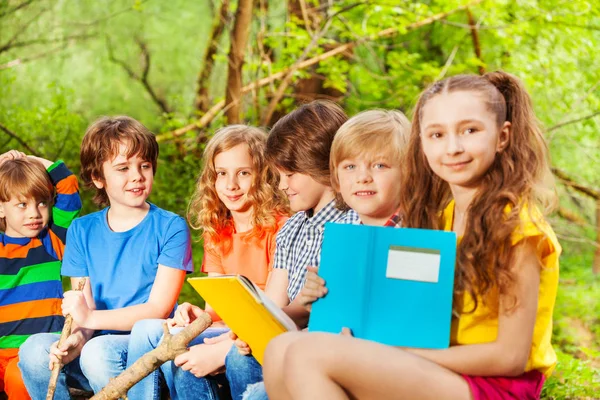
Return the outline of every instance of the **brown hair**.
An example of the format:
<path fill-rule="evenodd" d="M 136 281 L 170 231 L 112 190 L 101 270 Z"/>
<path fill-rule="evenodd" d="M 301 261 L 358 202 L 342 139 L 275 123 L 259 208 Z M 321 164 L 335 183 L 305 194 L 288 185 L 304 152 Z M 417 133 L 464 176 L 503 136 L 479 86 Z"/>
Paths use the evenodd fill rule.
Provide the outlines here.
<path fill-rule="evenodd" d="M 510 294 L 513 281 L 511 272 L 512 250 L 511 235 L 520 224 L 519 214 L 525 206 L 531 211 L 538 209 L 544 213 L 548 213 L 555 204 L 556 199 L 553 180 L 549 165 L 548 147 L 533 111 L 532 102 L 521 81 L 513 75 L 500 71 L 481 75 L 458 75 L 435 83 L 422 93 L 415 108 L 411 136 L 407 151 L 406 169 L 402 179 L 402 188 L 411 188 L 401 195 L 401 208 L 404 212 L 404 224 L 409 227 L 442 229 L 439 212 L 449 203 L 451 196 L 448 184 L 433 173 L 423 153 L 421 139 L 421 122 L 423 108 L 431 98 L 443 94 L 460 91 L 478 94 L 496 118 L 499 130 L 507 120 L 512 125 L 507 147 L 497 154 L 493 163 L 482 179 L 477 195 L 469 206 L 464 236 L 457 249 L 457 265 L 455 279 L 455 303 L 460 308 L 460 295 L 467 291 L 476 303 L 478 294 L 486 302 L 485 296 L 497 290 L 501 293 Z M 517 299 L 511 296 L 513 301 L 510 309 L 514 307 Z M 460 312 L 473 310 L 455 310 Z"/>
<path fill-rule="evenodd" d="M 342 161 L 358 157 L 375 160 L 380 157 L 385 158 L 389 163 L 399 166 L 403 165 L 405 152 L 410 135 L 410 121 L 401 111 L 374 109 L 361 112 L 351 118 L 339 128 L 332 143 L 330 159 L 331 185 L 335 191 L 339 192 L 339 182 L 337 174 L 337 168 Z M 338 199 L 337 206 L 342 209 L 347 208 L 345 202 Z M 397 185 L 399 194 L 401 186 Z"/>
<path fill-rule="evenodd" d="M 331 182 L 329 166 L 330 151 L 334 136 L 341 125 L 345 123 L 348 118 L 343 109 L 333 102 L 317 100 L 299 107 L 282 118 L 273 126 L 267 140 L 265 156 L 276 167 L 291 173 L 299 173 L 308 175 L 321 184 L 330 186 Z"/>
<path fill-rule="evenodd" d="M 93 201 L 99 206 L 109 205 L 109 200 L 104 188 L 98 189 L 92 181 L 104 179 L 103 168 L 103 163 L 117 157 L 120 143 L 127 145 L 127 158 L 137 155 L 144 160 L 151 163 L 153 168 L 153 173 L 156 173 L 159 148 L 155 136 L 142 124 L 131 117 L 123 116 L 104 117 L 97 120 L 88 128 L 82 141 L 80 157 L 81 165 L 81 177 L 85 186 L 95 191 Z"/>
<path fill-rule="evenodd" d="M 252 208 L 252 231 L 245 239 L 262 238 L 266 233 L 277 231 L 277 217 L 288 214 L 287 204 L 283 194 L 277 187 L 277 175 L 263 157 L 266 143 L 266 133 L 259 128 L 242 125 L 231 125 L 218 130 L 207 144 L 203 156 L 203 169 L 198 179 L 195 190 L 188 208 L 188 218 L 193 229 L 202 230 L 205 237 L 212 243 L 216 245 L 221 253 L 226 253 L 231 249 L 233 228 L 230 212 L 219 199 L 215 189 L 215 183 L 217 176 L 214 164 L 214 160 L 217 155 L 240 144 L 246 144 L 253 164 L 253 183 L 248 195 Z"/>
<path fill-rule="evenodd" d="M 54 196 L 54 187 L 46 170 L 42 164 L 38 161 L 30 158 L 20 158 L 18 159 L 8 160 L 0 165 L 0 202 L 8 202 L 13 198 L 34 199 L 37 201 L 47 201 L 50 205 Z M 5 218 L 0 218 L 0 231 L 6 231 L 6 223 Z"/>

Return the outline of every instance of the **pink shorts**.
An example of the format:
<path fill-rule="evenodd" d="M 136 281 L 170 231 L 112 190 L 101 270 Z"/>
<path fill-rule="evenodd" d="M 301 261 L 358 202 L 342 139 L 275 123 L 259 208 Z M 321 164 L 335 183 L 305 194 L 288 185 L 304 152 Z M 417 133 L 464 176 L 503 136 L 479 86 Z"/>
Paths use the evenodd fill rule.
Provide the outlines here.
<path fill-rule="evenodd" d="M 489 377 L 462 375 L 469 385 L 474 400 L 504 400 L 508 399 L 523 400 L 536 400 L 540 398 L 540 394 L 546 377 L 540 372 L 536 370 L 532 370 L 522 375 L 515 377 Z"/>

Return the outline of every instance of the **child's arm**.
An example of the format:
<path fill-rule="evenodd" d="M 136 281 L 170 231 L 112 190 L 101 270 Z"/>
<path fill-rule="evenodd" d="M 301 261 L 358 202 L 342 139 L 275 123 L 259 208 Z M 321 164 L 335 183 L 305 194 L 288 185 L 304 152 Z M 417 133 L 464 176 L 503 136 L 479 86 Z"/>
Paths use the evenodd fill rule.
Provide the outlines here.
<path fill-rule="evenodd" d="M 58 259 L 62 261 L 64 253 L 67 231 L 73 220 L 79 216 L 82 206 L 81 200 L 78 192 L 79 188 L 77 178 L 65 165 L 62 161 L 52 162 L 38 157 L 28 156 L 42 163 L 47 170 L 51 180 L 56 189 L 56 197 L 52 212 L 52 218 L 49 227 L 52 234 L 49 235 L 50 244 Z"/>
<path fill-rule="evenodd" d="M 536 251 L 538 242 L 534 239 L 529 239 L 514 248 L 516 252 L 513 264 L 514 284 L 512 293 L 516 298 L 518 303 L 514 309 L 506 311 L 512 299 L 505 295 L 500 295 L 500 314 L 498 324 L 498 333 L 496 341 L 488 343 L 457 346 L 442 350 L 408 349 L 412 353 L 419 355 L 457 373 L 470 375 L 485 376 L 517 376 L 523 373 L 529 357 L 537 311 L 538 293 L 540 282 L 540 262 Z"/>
<path fill-rule="evenodd" d="M 186 271 L 165 266 L 159 264 L 156 276 L 147 303 L 111 310 L 94 310 L 87 305 L 92 303 L 86 299 L 82 292 L 74 291 L 66 292 L 63 302 L 63 314 L 70 313 L 74 322 L 80 327 L 95 330 L 106 330 L 129 331 L 137 321 L 144 319 L 164 319 L 170 314 L 177 299 L 185 278 Z"/>
<path fill-rule="evenodd" d="M 289 299 L 287 294 L 288 280 L 288 269 L 281 269 L 272 269 L 268 276 L 266 285 L 265 289 L 265 293 L 275 304 L 281 308 L 286 307 L 289 303 Z"/>

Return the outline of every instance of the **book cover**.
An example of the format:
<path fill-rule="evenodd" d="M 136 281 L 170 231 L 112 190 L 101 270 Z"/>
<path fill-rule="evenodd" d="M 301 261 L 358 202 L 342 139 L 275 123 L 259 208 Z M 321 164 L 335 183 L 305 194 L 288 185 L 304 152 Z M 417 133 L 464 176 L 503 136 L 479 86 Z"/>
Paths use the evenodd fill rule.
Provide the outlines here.
<path fill-rule="evenodd" d="M 350 328 L 356 337 L 396 346 L 439 349 L 449 347 L 457 235 L 451 232 L 417 229 L 381 227 L 328 223 L 325 227 L 319 274 L 325 280 L 328 294 L 314 303 L 309 322 L 309 331 L 319 331 L 339 333 L 344 326 Z"/>
<path fill-rule="evenodd" d="M 188 281 L 192 286 L 215 311 L 237 336 L 248 344 L 252 350 L 252 355 L 262 364 L 265 349 L 269 341 L 276 336 L 287 331 L 297 330 L 295 323 L 276 305 L 265 295 L 263 291 L 242 275 L 224 275 L 222 276 L 189 278 Z"/>

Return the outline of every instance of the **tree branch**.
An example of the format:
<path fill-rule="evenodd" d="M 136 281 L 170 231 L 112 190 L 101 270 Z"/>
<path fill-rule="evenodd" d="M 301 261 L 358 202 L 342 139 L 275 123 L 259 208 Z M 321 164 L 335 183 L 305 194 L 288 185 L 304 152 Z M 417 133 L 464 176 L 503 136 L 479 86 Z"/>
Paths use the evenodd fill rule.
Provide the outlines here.
<path fill-rule="evenodd" d="M 188 125 L 173 131 L 166 132 L 157 136 L 157 140 L 162 141 L 175 137 L 180 136 L 192 130 L 202 128 L 212 121 L 212 120 L 225 105 L 225 101 L 220 101 L 213 106 L 204 116 L 194 123 Z M 324 60 L 346 52 L 363 41 L 356 41 L 337 46 L 329 51 L 304 61 L 297 66 L 297 70 L 301 70 L 316 64 Z M 447 12 L 437 14 L 409 25 L 404 29 L 409 30 L 413 30 L 435 22 L 480 3 L 484 0 L 474 0 L 468 4 Z M 289 72 L 290 67 L 278 72 L 256 81 L 242 88 L 242 93 L 246 93 L 281 79 Z M 389 28 L 371 36 L 363 40 L 374 40 L 389 37 L 399 33 L 399 28 Z"/>
<path fill-rule="evenodd" d="M 593 118 L 600 114 L 600 110 L 593 113 L 580 118 L 574 119 L 559 123 L 547 129 L 546 130 L 547 133 L 563 127 L 567 125 L 576 123 L 589 119 Z"/>
<path fill-rule="evenodd" d="M 0 46 L 0 54 L 9 50 L 14 46 L 14 42 L 16 41 L 18 37 L 22 35 L 32 23 L 40 17 L 48 9 L 44 8 L 28 21 L 21 26 L 17 30 L 13 36 L 4 45 Z"/>
<path fill-rule="evenodd" d="M 477 58 L 481 63 L 478 67 L 479 73 L 480 75 L 484 75 L 486 71 L 484 65 L 483 67 L 484 62 L 482 58 L 480 40 L 479 42 L 478 26 L 470 10 L 467 7 L 466 11 L 469 23 L 471 35 L 473 43 L 474 51 Z"/>
<path fill-rule="evenodd" d="M 60 46 L 31 56 L 18 58 L 8 62 L 4 64 L 0 64 L 0 70 L 8 69 L 37 59 L 45 57 L 53 53 L 63 50 L 68 46 L 64 43 Z"/>
<path fill-rule="evenodd" d="M 11 137 L 16 140 L 32 155 L 36 156 L 40 156 L 38 152 L 33 149 L 23 140 L 15 133 L 10 130 L 2 124 L 0 122 L 0 130 L 4 131 L 7 134 Z"/>
<path fill-rule="evenodd" d="M 155 104 L 160 108 L 163 113 L 171 113 L 170 108 L 165 99 L 157 94 L 149 81 L 149 74 L 151 63 L 151 58 L 150 53 L 145 42 L 139 38 L 135 38 L 136 43 L 137 43 L 141 53 L 142 59 L 141 65 L 142 71 L 141 75 L 138 74 L 124 61 L 115 57 L 111 42 L 109 37 L 107 37 L 107 47 L 109 58 L 109 60 L 120 66 L 128 75 L 132 79 L 140 82 Z"/>
<path fill-rule="evenodd" d="M 208 109 L 210 100 L 208 90 L 208 83 L 214 67 L 214 57 L 217 53 L 219 40 L 226 26 L 229 22 L 229 0 L 223 0 L 219 12 L 214 21 L 208 47 L 204 56 L 204 61 L 201 72 L 198 77 L 197 84 L 197 92 L 194 104 L 194 109 L 198 112 L 205 113 Z"/>
<path fill-rule="evenodd" d="M 2 18 L 11 14 L 17 11 L 22 8 L 29 6 L 30 4 L 34 2 L 34 0 L 29 0 L 23 2 L 11 9 L 1 14 L 0 13 L 0 18 Z"/>
<path fill-rule="evenodd" d="M 600 200 L 600 190 L 588 187 L 580 184 L 576 182 L 563 171 L 559 169 L 554 167 L 552 170 L 553 174 L 565 185 L 596 200 Z"/>

